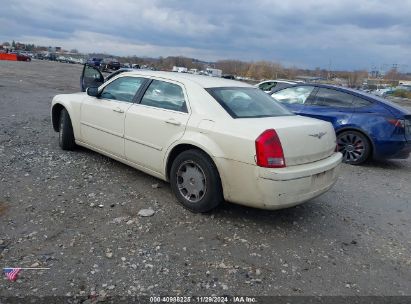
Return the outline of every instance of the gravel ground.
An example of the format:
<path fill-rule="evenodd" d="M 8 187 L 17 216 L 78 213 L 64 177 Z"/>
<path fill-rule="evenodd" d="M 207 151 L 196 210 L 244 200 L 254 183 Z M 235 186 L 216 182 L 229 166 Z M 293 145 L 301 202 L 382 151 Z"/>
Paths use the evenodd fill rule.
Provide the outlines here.
<path fill-rule="evenodd" d="M 23 62 L 1 62 L 0 69 L 0 261 L 3 266 L 46 267 L 51 269 L 41 271 L 23 270 L 15 283 L 1 278 L 0 295 L 60 295 L 104 296 L 117 295 L 308 295 L 411 295 L 411 184 L 410 179 L 411 159 L 395 161 L 372 162 L 360 167 L 344 165 L 338 183 L 329 192 L 303 205 L 281 211 L 263 211 L 226 203 L 211 214 L 193 214 L 179 206 L 166 183 L 89 150 L 80 148 L 72 152 L 61 151 L 58 145 L 58 137 L 51 127 L 49 114 L 51 98 L 56 94 L 78 91 L 81 66 L 43 61 Z M 138 213 L 143 208 L 152 208 L 155 214 L 150 217 L 142 217 Z"/>

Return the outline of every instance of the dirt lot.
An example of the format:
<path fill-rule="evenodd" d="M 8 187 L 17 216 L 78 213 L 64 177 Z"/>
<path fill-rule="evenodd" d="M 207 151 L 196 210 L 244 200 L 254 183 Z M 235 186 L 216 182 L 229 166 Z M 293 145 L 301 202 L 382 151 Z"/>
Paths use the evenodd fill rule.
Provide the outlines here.
<path fill-rule="evenodd" d="M 81 65 L 34 61 L 30 62 L 0 62 L 0 260 L 2 267 L 50 267 L 43 271 L 27 270 L 22 272 L 17 283 L 1 278 L 0 296 L 21 295 L 160 295 L 395 295 L 411 295 L 411 160 L 375 162 L 359 167 L 344 165 L 339 180 L 333 189 L 324 195 L 298 207 L 280 211 L 261 211 L 227 203 L 209 215 L 192 214 L 176 203 L 168 184 L 84 148 L 70 153 L 59 149 L 57 134 L 51 128 L 49 112 L 53 95 L 78 91 Z M 139 209 L 151 207 L 156 211 L 152 217 L 138 217 Z"/>

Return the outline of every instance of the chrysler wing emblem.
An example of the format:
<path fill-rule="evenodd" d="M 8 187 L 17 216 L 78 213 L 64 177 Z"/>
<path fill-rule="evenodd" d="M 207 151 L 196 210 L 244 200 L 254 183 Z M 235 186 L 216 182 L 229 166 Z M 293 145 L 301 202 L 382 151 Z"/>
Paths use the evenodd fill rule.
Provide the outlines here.
<path fill-rule="evenodd" d="M 320 139 L 325 135 L 328 133 L 326 132 L 319 132 L 321 133 L 313 134 L 309 134 L 309 136 L 314 137 Z"/>

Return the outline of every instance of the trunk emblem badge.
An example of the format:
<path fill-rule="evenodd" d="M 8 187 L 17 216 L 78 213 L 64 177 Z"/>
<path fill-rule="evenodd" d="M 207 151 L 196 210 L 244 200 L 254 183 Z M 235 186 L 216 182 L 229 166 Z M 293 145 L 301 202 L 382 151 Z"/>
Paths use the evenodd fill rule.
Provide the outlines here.
<path fill-rule="evenodd" d="M 309 134 L 309 136 L 314 137 L 320 139 L 325 135 L 328 133 L 326 132 L 319 132 L 321 133 L 313 134 Z"/>

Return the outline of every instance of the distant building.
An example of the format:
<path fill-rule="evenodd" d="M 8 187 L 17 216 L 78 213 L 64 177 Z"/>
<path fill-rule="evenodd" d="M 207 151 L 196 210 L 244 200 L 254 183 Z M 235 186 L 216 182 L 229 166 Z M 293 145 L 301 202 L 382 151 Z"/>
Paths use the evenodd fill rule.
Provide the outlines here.
<path fill-rule="evenodd" d="M 41 52 L 48 51 L 48 48 L 43 46 L 38 46 L 34 48 L 34 51 Z"/>
<path fill-rule="evenodd" d="M 26 46 L 25 44 L 17 42 L 15 45 L 15 49 L 18 50 L 25 50 Z"/>
<path fill-rule="evenodd" d="M 389 87 L 398 85 L 398 83 L 394 83 L 390 81 L 383 79 L 377 78 L 371 79 L 373 78 L 370 78 L 366 80 L 367 87 L 371 89 L 377 89 Z"/>

